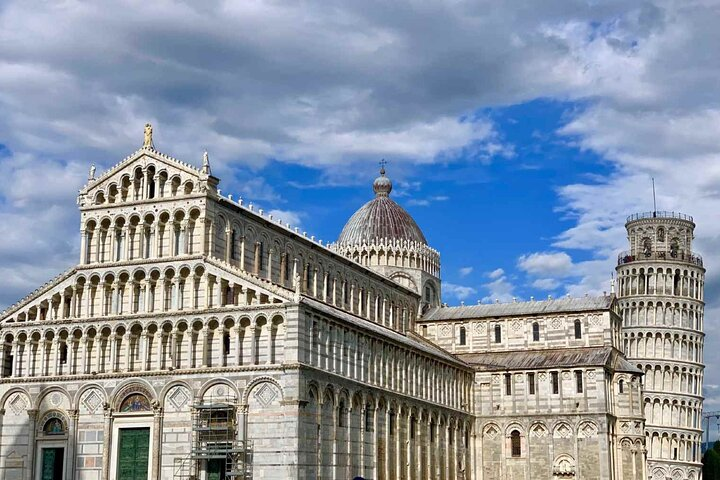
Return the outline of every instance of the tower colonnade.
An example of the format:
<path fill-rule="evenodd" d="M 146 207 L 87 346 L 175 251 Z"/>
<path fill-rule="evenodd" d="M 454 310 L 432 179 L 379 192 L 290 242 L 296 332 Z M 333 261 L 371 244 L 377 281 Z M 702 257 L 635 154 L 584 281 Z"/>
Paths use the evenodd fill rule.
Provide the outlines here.
<path fill-rule="evenodd" d="M 626 224 L 630 250 L 619 255 L 617 268 L 618 304 L 623 321 L 624 350 L 629 360 L 644 372 L 644 392 L 648 479 L 665 478 L 694 479 L 699 478 L 701 467 L 701 432 L 704 326 L 704 270 L 702 258 L 691 250 L 695 224 L 691 216 L 670 212 L 649 212 L 629 217 Z"/>

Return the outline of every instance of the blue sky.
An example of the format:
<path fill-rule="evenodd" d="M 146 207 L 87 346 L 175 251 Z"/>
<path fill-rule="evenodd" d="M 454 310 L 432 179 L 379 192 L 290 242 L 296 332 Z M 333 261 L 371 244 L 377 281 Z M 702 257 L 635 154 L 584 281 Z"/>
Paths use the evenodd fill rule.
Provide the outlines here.
<path fill-rule="evenodd" d="M 395 165 L 391 157 L 387 166 L 388 176 L 395 182 L 392 197 L 406 208 L 418 222 L 432 246 L 442 253 L 443 281 L 461 288 L 445 288 L 445 301 L 455 304 L 494 298 L 491 274 L 501 268 L 514 289 L 506 295 L 520 299 L 565 294 L 562 283 L 547 289 L 532 286 L 533 279 L 517 266 L 520 256 L 534 252 L 552 250 L 553 241 L 574 222 L 572 214 L 561 212 L 557 189 L 567 183 L 590 181 L 608 174 L 611 167 L 592 152 L 579 150 L 571 140 L 556 133 L 567 120 L 567 115 L 581 107 L 576 103 L 542 99 L 507 107 L 483 109 L 477 113 L 479 118 L 492 118 L 499 141 L 512 146 L 512 154 L 498 158 L 476 158 L 464 151 L 453 153 L 453 158 L 428 165 Z M 326 241 L 333 241 L 350 215 L 373 196 L 371 185 L 378 172 L 377 159 L 368 159 L 356 170 L 356 175 L 341 182 L 330 180 L 326 170 L 273 161 L 257 171 L 240 170 L 228 184 L 229 192 L 247 176 L 261 175 L 279 196 L 259 203 L 267 208 L 294 211 L 303 230 Z M 573 256 L 577 261 L 592 258 L 592 252 L 576 249 Z M 605 270 L 609 292 L 612 267 Z M 622 225 L 626 216 L 619 216 L 616 221 Z M 652 208 L 650 203 L 637 208 Z"/>
<path fill-rule="evenodd" d="M 0 4 L 0 253 L 0 306 L 9 305 L 76 261 L 79 240 L 75 196 L 93 162 L 102 172 L 139 147 L 145 122 L 155 125 L 155 145 L 163 152 L 198 165 L 206 148 L 223 190 L 274 211 L 322 240 L 334 240 L 348 216 L 372 196 L 371 185 L 383 157 L 394 184 L 393 198 L 409 210 L 442 257 L 444 300 L 451 304 L 607 291 L 618 251 L 625 249 L 624 217 L 651 208 L 650 177 L 656 178 L 659 208 L 690 213 L 697 220 L 696 247 L 706 259 L 706 408 L 720 410 L 720 297 L 720 188 L 720 61 L 715 46 L 720 44 L 720 4 L 710 0 L 589 1 L 585 0 L 372 2 L 310 1 L 300 3 L 207 1 L 197 2 L 124 0 L 107 4 L 74 1 L 43 3 L 10 0 Z"/>

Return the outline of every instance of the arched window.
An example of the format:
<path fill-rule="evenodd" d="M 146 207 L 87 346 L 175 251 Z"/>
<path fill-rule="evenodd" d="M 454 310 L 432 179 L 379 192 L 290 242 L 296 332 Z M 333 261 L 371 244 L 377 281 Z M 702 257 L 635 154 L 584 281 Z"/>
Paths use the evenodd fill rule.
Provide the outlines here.
<path fill-rule="evenodd" d="M 624 381 L 622 380 L 621 379 L 618 383 L 619 394 L 620 393 L 624 393 Z"/>
<path fill-rule="evenodd" d="M 574 331 L 575 339 L 581 339 L 582 337 L 582 325 L 580 320 L 575 320 L 574 325 Z"/>
<path fill-rule="evenodd" d="M 520 432 L 517 430 L 513 430 L 510 435 L 511 441 L 511 451 L 512 457 L 521 457 L 521 441 Z"/>
<path fill-rule="evenodd" d="M 646 257 L 650 257 L 652 253 L 652 242 L 650 238 L 649 237 L 645 237 L 642 241 L 642 249 L 643 253 Z"/>
<path fill-rule="evenodd" d="M 539 326 L 538 322 L 534 322 L 532 325 L 532 337 L 534 342 L 540 341 L 539 340 L 540 334 L 539 330 Z"/>
<path fill-rule="evenodd" d="M 426 284 L 425 289 L 425 302 L 429 304 L 434 304 L 435 300 L 435 294 L 434 289 L 431 284 Z"/>
<path fill-rule="evenodd" d="M 368 432 L 372 432 L 374 429 L 374 412 L 371 406 L 367 405 L 365 409 L 365 431 Z"/>
<path fill-rule="evenodd" d="M 50 418 L 43 427 L 43 433 L 47 435 L 62 435 L 66 432 L 62 421 L 58 418 Z"/>
<path fill-rule="evenodd" d="M 494 328 L 495 343 L 501 343 L 502 337 L 501 327 L 500 324 L 496 324 Z"/>
<path fill-rule="evenodd" d="M 338 408 L 338 426 L 342 428 L 348 427 L 347 426 L 347 418 L 346 420 L 347 411 L 343 400 L 342 399 L 339 403 Z"/>
<path fill-rule="evenodd" d="M 466 345 L 466 328 L 462 326 L 461 326 L 459 330 L 459 344 L 462 345 Z"/>

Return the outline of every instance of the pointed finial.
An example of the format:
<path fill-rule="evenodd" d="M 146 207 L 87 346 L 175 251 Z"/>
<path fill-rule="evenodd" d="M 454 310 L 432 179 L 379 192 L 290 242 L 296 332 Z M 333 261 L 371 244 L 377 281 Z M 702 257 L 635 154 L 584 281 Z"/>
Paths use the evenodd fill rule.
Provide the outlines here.
<path fill-rule="evenodd" d="M 615 294 L 615 283 L 614 274 L 611 273 L 611 283 L 610 292 L 611 294 Z"/>
<path fill-rule="evenodd" d="M 380 168 L 380 175 L 385 175 L 385 166 L 387 165 L 387 161 L 384 159 L 383 159 L 379 162 Z"/>
<path fill-rule="evenodd" d="M 203 154 L 202 174 L 203 173 L 209 175 L 211 174 L 211 170 L 209 160 L 209 156 L 207 151 L 206 150 Z"/>
<path fill-rule="evenodd" d="M 92 163 L 90 167 L 88 177 L 88 181 L 92 181 L 95 180 L 96 167 L 94 163 Z"/>
<path fill-rule="evenodd" d="M 144 130 L 144 137 L 143 148 L 152 149 L 154 149 L 153 138 L 152 139 L 153 133 L 153 129 L 151 124 L 146 122 Z"/>

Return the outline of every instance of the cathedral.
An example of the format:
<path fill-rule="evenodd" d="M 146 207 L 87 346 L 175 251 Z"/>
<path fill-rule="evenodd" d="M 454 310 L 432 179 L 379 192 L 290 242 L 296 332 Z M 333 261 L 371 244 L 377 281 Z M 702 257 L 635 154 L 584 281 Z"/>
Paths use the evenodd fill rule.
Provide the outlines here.
<path fill-rule="evenodd" d="M 618 257 L 617 288 L 604 295 L 450 307 L 441 302 L 440 257 L 409 213 L 391 198 L 392 183 L 383 168 L 372 186 L 375 195 L 348 220 L 335 243 L 324 243 L 247 202 L 222 194 L 206 153 L 198 167 L 163 154 L 154 147 L 151 126 L 146 124 L 143 147 L 97 177 L 94 166 L 79 194 L 80 230 L 78 263 L 0 313 L 0 478 L 6 480 L 243 480 L 247 479 L 488 480 L 699 480 L 703 368 L 704 266 L 692 247 L 695 224 L 690 216 L 669 212 L 638 214 L 627 218 L 629 249 Z"/>

